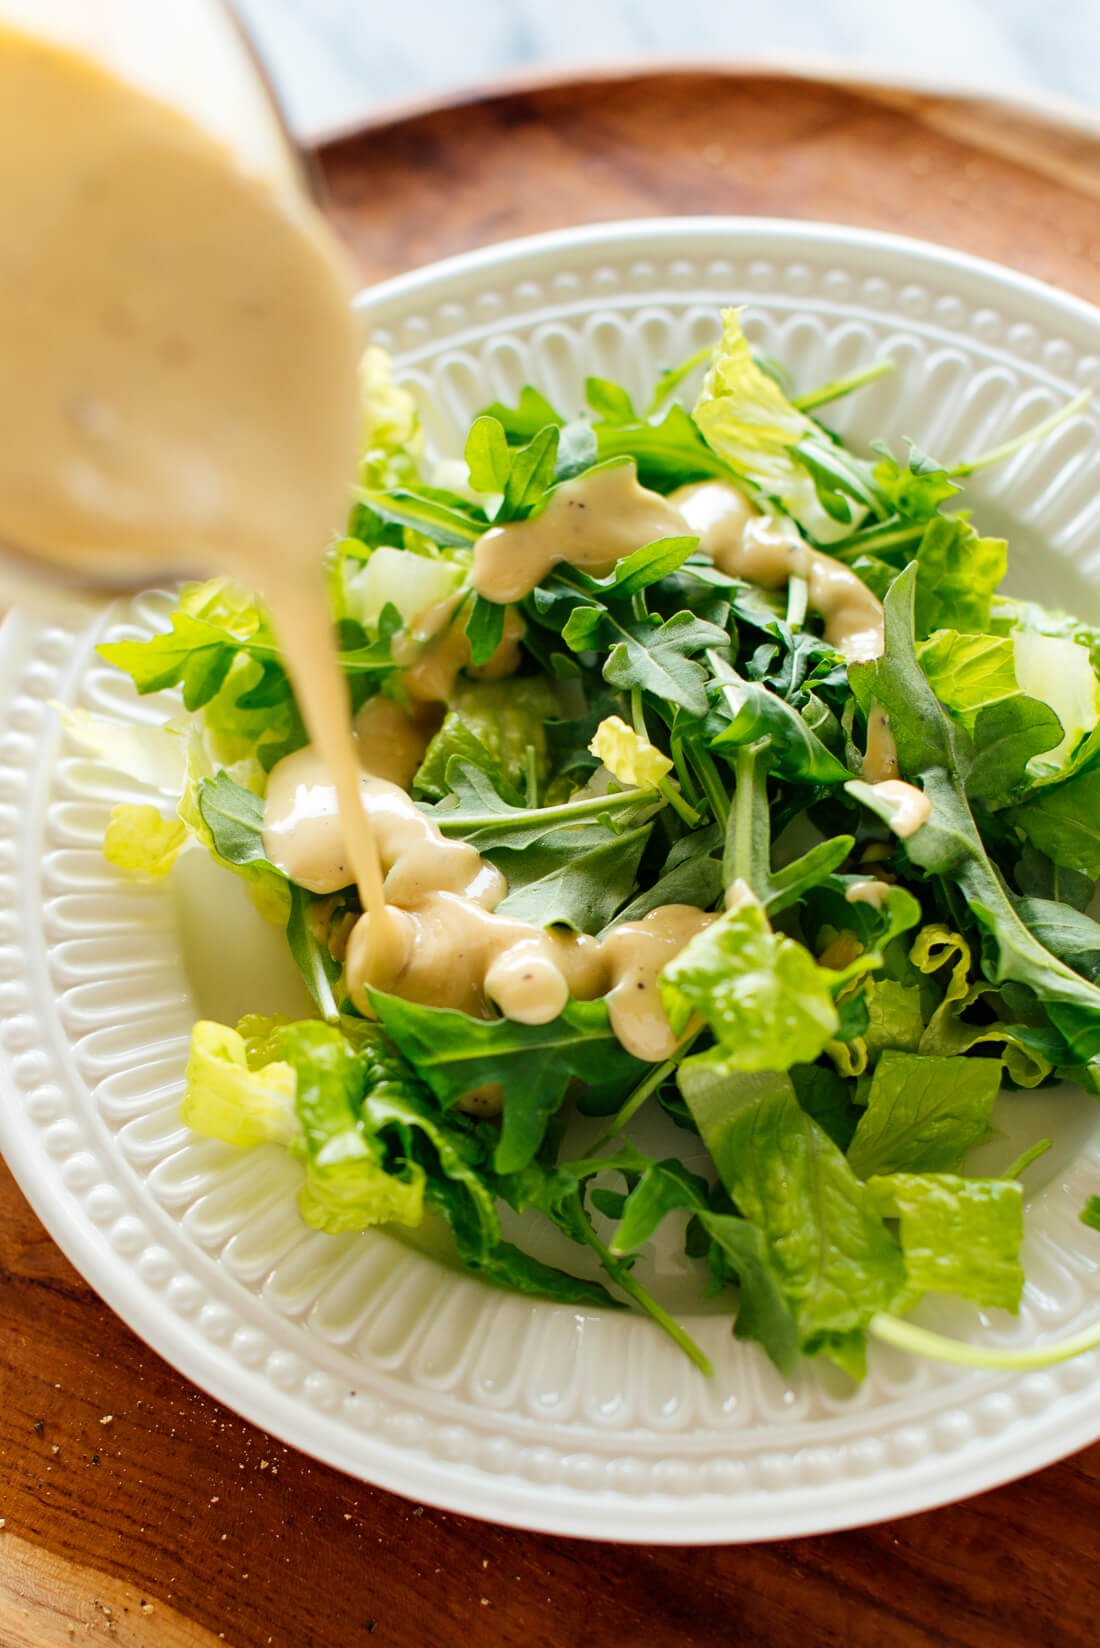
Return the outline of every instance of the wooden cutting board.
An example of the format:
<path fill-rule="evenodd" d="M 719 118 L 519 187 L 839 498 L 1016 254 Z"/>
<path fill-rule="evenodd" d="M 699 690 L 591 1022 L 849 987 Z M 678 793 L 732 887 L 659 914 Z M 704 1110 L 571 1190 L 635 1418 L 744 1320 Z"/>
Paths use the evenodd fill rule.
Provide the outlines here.
<path fill-rule="evenodd" d="M 1024 1482 L 955 1507 L 857 1532 L 755 1548 L 675 1550 L 585 1544 L 503 1530 L 437 1512 L 361 1486 L 283 1447 L 198 1392 L 147 1349 L 105 1308 L 49 1240 L 2 1168 L 0 1175 L 0 1648 L 65 1648 L 88 1641 L 149 1648 L 512 1648 L 784 1648 L 803 1641 L 820 1648 L 1075 1647 L 1093 1638 L 1100 1600 L 1095 1533 L 1100 1497 L 1100 1446 Z M 491 241 L 568 224 L 658 214 L 731 212 L 818 218 L 908 232 L 1001 260 L 1100 302 L 1100 140 L 1040 116 L 986 104 L 774 75 L 713 72 L 631 75 L 517 91 L 389 120 L 329 145 L 319 156 L 335 216 L 369 280 Z"/>

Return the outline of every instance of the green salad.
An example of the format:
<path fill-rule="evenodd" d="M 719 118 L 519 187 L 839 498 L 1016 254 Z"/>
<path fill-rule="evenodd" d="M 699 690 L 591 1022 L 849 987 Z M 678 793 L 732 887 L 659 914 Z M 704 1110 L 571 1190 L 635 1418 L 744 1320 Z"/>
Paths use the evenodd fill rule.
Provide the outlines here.
<path fill-rule="evenodd" d="M 424 743 L 408 793 L 445 840 L 468 842 L 508 883 L 497 912 L 554 934 L 609 935 L 671 904 L 706 914 L 656 979 L 669 1056 L 641 1059 L 615 1032 L 605 998 L 571 999 L 546 1023 L 517 1022 L 486 1004 L 478 1015 L 375 988 L 349 989 L 345 945 L 361 909 L 353 886 L 323 895 L 295 883 L 268 857 L 263 832 L 267 775 L 306 740 L 276 639 L 257 600 L 223 580 L 183 587 L 168 632 L 100 647 L 142 694 L 180 688 L 184 713 L 165 730 L 75 723 L 76 736 L 142 777 L 170 746 L 184 758 L 178 811 L 118 805 L 107 829 L 106 856 L 128 874 L 160 876 L 197 844 L 238 877 L 288 945 L 314 1004 L 313 1016 L 195 1025 L 182 1112 L 191 1129 L 243 1149 L 279 1145 L 302 1162 L 301 1218 L 327 1233 L 445 1221 L 455 1261 L 490 1284 L 581 1307 L 629 1306 L 647 1313 L 706 1372 L 707 1357 L 636 1276 L 635 1258 L 670 1216 L 706 1294 L 726 1300 L 734 1335 L 756 1341 L 785 1374 L 803 1357 L 825 1356 L 859 1380 L 870 1334 L 945 1358 L 1007 1366 L 1037 1365 L 1083 1345 L 1008 1352 L 955 1345 L 904 1319 L 927 1293 L 1015 1312 L 1022 1296 L 1023 1171 L 1051 1142 L 1041 1139 L 1001 1178 L 967 1173 L 968 1151 L 990 1135 L 1001 1087 L 1030 1090 L 1068 1080 L 1100 1095 L 1100 925 L 1087 913 L 1100 869 L 1100 628 L 1000 593 L 1007 546 L 971 521 L 959 484 L 1081 410 L 1081 401 L 986 455 L 850 450 L 815 415 L 886 368 L 822 387 L 788 385 L 780 367 L 752 355 L 735 311 L 726 311 L 719 345 L 663 373 L 643 407 L 612 381 L 588 380 L 585 411 L 551 405 L 535 386 L 475 418 L 461 460 L 428 459 L 415 405 L 376 349 L 364 359 L 364 452 L 347 534 L 331 546 L 325 575 L 353 710 L 383 698 L 415 719 Z M 723 566 L 696 531 L 666 533 L 585 571 L 563 556 L 517 601 L 493 601 L 475 582 L 484 534 L 538 520 L 567 487 L 621 468 L 664 500 L 695 483 L 724 482 L 787 546 L 790 576 L 761 584 Z M 884 645 L 840 648 L 813 583 L 840 564 L 880 615 Z M 549 1265 L 501 1233 L 506 1209 L 550 1223 L 589 1254 L 576 1275 Z M 458 661 L 436 708 L 409 703 L 410 664 L 446 645 Z M 636 1142 L 641 1115 L 668 1151 L 656 1159 Z M 869 749 L 887 728 L 890 748 L 876 777 Z M 487 670 L 512 635 L 510 674 Z M 1100 1230 L 1100 1201 L 1093 1197 L 1081 1220 Z"/>

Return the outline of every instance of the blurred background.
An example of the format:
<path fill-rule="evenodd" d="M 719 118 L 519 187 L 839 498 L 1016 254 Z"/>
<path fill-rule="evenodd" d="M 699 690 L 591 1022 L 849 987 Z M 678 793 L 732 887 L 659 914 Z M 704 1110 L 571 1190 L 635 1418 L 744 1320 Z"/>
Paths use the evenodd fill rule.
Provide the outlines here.
<path fill-rule="evenodd" d="M 301 139 L 308 142 L 343 129 L 398 103 L 447 95 L 525 70 L 566 76 L 586 67 L 671 58 L 692 62 L 785 61 L 813 69 L 907 82 L 938 90 L 985 90 L 1040 100 L 1077 99 L 1083 117 L 1100 126 L 1100 0 L 922 0 L 915 6 L 900 0 L 723 0 L 390 0 L 237 0 L 254 34 Z"/>

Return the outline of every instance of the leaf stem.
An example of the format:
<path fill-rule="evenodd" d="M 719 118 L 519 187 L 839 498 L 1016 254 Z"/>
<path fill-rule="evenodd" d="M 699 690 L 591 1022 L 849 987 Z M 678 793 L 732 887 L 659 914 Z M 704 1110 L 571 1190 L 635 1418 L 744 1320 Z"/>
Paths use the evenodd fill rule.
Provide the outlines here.
<path fill-rule="evenodd" d="M 1048 1138 L 1037 1141 L 1027 1149 L 999 1176 L 1003 1179 L 1010 1180 L 1018 1179 L 1027 1168 L 1044 1155 L 1052 1148 L 1053 1140 Z"/>
<path fill-rule="evenodd" d="M 713 1367 L 708 1357 L 687 1333 L 631 1275 L 628 1265 L 617 1259 L 600 1239 L 581 1210 L 576 1219 L 577 1234 L 596 1254 L 602 1266 L 622 1291 L 632 1298 L 708 1378 L 713 1374 Z"/>
<path fill-rule="evenodd" d="M 710 360 L 715 351 L 715 344 L 707 344 L 676 366 L 665 370 L 659 378 L 645 413 L 646 419 L 654 416 L 677 387 L 697 368 Z"/>
<path fill-rule="evenodd" d="M 670 740 L 670 753 L 672 757 L 681 791 L 689 803 L 694 806 L 699 797 L 699 793 L 687 754 L 682 736 L 673 734 Z"/>
<path fill-rule="evenodd" d="M 692 762 L 713 815 L 723 831 L 726 827 L 730 810 L 729 801 L 724 785 L 709 751 L 702 748 L 692 748 L 691 753 Z"/>
<path fill-rule="evenodd" d="M 974 1345 L 945 1336 L 887 1313 L 877 1313 L 869 1323 L 869 1333 L 899 1349 L 953 1365 L 997 1371 L 1024 1371 L 1043 1368 L 1100 1348 L 1100 1323 L 1051 1345 L 1039 1345 L 1017 1349 Z"/>
<path fill-rule="evenodd" d="M 701 821 L 700 814 L 683 798 L 674 782 L 666 775 L 659 779 L 657 785 L 658 792 L 690 829 L 694 829 Z"/>
<path fill-rule="evenodd" d="M 1044 438 L 1065 422 L 1080 414 L 1089 406 L 1091 395 L 1090 390 L 1084 390 L 1053 413 L 1014 437 L 970 460 L 961 462 L 946 470 L 950 477 L 964 477 L 1003 461 L 1013 456 L 1027 445 Z"/>
<path fill-rule="evenodd" d="M 538 809 L 538 788 L 537 753 L 533 744 L 528 744 L 526 751 L 525 764 L 525 791 L 527 806 L 532 809 Z"/>
<path fill-rule="evenodd" d="M 917 542 L 924 536 L 929 522 L 922 522 L 914 525 L 899 525 L 895 527 L 885 527 L 880 523 L 874 523 L 871 527 L 830 544 L 829 553 L 834 559 L 865 551 L 872 554 L 877 550 L 901 546 Z"/>
<path fill-rule="evenodd" d="M 770 824 L 766 796 L 759 793 L 761 778 L 758 761 L 772 741 L 766 738 L 737 749 L 734 762 L 735 780 L 732 832 L 728 834 L 722 873 L 727 887 L 737 880 L 744 881 L 763 902 L 770 892 Z"/>
<path fill-rule="evenodd" d="M 807 412 L 837 400 L 868 384 L 881 378 L 896 369 L 893 360 L 883 360 L 846 377 L 835 380 L 792 400 L 792 404 L 800 411 Z"/>
<path fill-rule="evenodd" d="M 451 818 L 435 809 L 428 809 L 428 813 L 443 834 L 463 835 L 473 831 L 509 830 L 517 827 L 538 824 L 552 825 L 577 821 L 604 813 L 625 810 L 641 805 L 658 806 L 662 804 L 653 791 L 636 789 L 599 796 L 589 796 L 580 801 L 561 803 L 554 806 L 530 809 L 513 809 L 506 813 L 463 814 L 459 817 Z"/>
<path fill-rule="evenodd" d="M 588 1154 L 593 1155 L 602 1152 L 629 1123 L 647 1100 L 675 1070 L 702 1032 L 704 1026 L 700 1025 L 680 1045 L 669 1059 L 656 1066 L 637 1084 L 611 1119 L 607 1131 Z"/>
<path fill-rule="evenodd" d="M 808 581 L 804 576 L 794 575 L 789 579 L 786 621 L 791 630 L 804 627 L 808 606 Z"/>

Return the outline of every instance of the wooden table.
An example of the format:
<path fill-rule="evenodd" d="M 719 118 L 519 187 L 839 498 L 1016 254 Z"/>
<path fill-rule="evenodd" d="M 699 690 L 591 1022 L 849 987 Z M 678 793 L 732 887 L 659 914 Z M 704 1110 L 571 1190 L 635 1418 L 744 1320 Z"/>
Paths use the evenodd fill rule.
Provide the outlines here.
<path fill-rule="evenodd" d="M 1094 1531 L 1100 1509 L 1100 1445 L 1027 1481 L 959 1506 L 863 1531 L 752 1548 L 661 1550 L 537 1537 L 460 1519 L 361 1486 L 283 1447 L 190 1387 L 110 1314 L 53 1245 L 0 1168 L 0 1648 L 55 1648 L 102 1640 L 123 1647 L 346 1648 L 512 1648 L 669 1648 L 966 1645 L 1042 1648 L 1093 1641 L 1100 1602 Z M 1100 143 L 1037 117 L 977 104 L 783 78 L 719 74 L 634 76 L 501 94 L 470 105 L 412 115 L 331 145 L 321 156 L 335 215 L 369 280 L 466 247 L 566 223 L 674 212 L 744 212 L 817 217 L 911 232 L 996 258 L 1100 301 Z"/>

